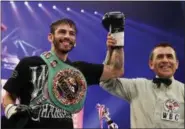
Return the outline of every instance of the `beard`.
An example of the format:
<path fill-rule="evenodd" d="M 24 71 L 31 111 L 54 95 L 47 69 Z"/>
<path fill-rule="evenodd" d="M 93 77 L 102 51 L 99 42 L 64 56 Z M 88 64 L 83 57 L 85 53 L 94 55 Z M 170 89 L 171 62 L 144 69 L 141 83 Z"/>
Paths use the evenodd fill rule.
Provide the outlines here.
<path fill-rule="evenodd" d="M 64 39 L 58 40 L 54 37 L 53 42 L 55 50 L 61 53 L 66 54 L 71 51 L 74 47 L 74 42 L 73 42 L 68 39 Z M 66 49 L 61 47 L 61 42 L 62 42 L 65 41 L 70 42 L 68 43 L 72 45 L 73 46 L 69 49 Z"/>

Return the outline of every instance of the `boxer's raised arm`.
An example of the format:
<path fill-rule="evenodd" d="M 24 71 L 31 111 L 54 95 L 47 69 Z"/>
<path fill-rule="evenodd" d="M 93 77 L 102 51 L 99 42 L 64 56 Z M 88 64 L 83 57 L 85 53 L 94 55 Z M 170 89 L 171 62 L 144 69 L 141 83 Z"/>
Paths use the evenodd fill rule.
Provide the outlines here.
<path fill-rule="evenodd" d="M 121 46 L 116 46 L 116 40 L 112 37 L 110 33 L 109 33 L 107 37 L 107 46 L 108 48 L 106 58 L 104 62 L 104 69 L 102 75 L 100 79 L 101 81 L 103 80 L 107 80 L 107 79 L 119 77 L 123 75 L 124 70 L 123 66 L 124 58 L 123 47 Z"/>
<path fill-rule="evenodd" d="M 104 68 L 103 73 L 100 79 L 101 81 L 103 80 L 107 80 L 112 78 L 116 78 L 122 76 L 124 71 L 123 67 L 124 55 L 123 51 L 124 41 L 124 24 L 125 17 L 123 13 L 119 12 L 107 12 L 103 17 L 102 23 L 104 27 L 107 31 L 109 31 L 106 44 L 108 49 L 105 61 L 104 62 Z"/>

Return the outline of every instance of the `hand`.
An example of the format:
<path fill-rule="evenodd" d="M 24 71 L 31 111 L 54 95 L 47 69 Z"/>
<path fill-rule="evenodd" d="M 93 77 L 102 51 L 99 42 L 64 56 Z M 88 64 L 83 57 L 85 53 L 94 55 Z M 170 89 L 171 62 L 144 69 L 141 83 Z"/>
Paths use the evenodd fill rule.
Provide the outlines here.
<path fill-rule="evenodd" d="M 125 20 L 125 16 L 122 12 L 118 11 L 114 11 L 112 12 L 108 12 L 104 15 L 102 19 L 102 23 L 105 29 L 109 32 L 111 32 L 113 37 L 117 40 L 116 47 L 113 48 L 119 48 L 124 46 L 124 36 Z"/>
<path fill-rule="evenodd" d="M 117 42 L 115 38 L 112 38 L 114 37 L 110 34 L 112 33 L 108 33 L 107 38 L 107 42 L 106 42 L 108 50 L 112 50 L 113 47 L 115 47 Z"/>
<path fill-rule="evenodd" d="M 31 108 L 26 105 L 18 105 L 14 104 L 10 104 L 6 106 L 5 111 L 5 115 L 7 119 L 9 119 L 13 117 L 17 116 L 21 117 L 19 116 L 29 116 L 31 111 Z"/>

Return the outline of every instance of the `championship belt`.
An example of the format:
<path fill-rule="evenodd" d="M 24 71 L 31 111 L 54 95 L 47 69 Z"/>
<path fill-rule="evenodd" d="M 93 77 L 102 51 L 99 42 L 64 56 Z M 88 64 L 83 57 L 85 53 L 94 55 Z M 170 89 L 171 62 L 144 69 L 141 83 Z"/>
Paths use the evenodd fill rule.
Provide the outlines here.
<path fill-rule="evenodd" d="M 48 92 L 48 98 L 47 100 L 43 98 L 43 101 L 41 100 L 43 103 L 50 103 L 56 105 L 56 106 L 72 113 L 75 113 L 80 111 L 83 107 L 86 95 L 87 87 L 87 83 L 84 76 L 83 75 L 79 70 L 65 63 L 58 58 L 52 51 L 49 51 L 42 54 L 41 53 L 41 58 L 45 61 L 48 67 L 49 74 L 48 77 L 48 88 L 47 86 Z"/>

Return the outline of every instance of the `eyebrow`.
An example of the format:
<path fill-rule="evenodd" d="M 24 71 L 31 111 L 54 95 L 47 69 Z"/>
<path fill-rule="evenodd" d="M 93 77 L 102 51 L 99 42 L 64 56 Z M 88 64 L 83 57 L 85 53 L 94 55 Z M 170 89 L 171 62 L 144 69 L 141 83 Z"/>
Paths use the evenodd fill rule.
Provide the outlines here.
<path fill-rule="evenodd" d="M 63 31 L 67 31 L 75 33 L 75 30 L 69 30 L 61 28 L 61 29 L 58 30 L 58 32 Z"/>
<path fill-rule="evenodd" d="M 155 56 L 157 57 L 162 56 L 166 56 L 164 55 L 169 56 L 175 57 L 173 54 L 169 53 L 167 54 L 159 54 Z"/>

